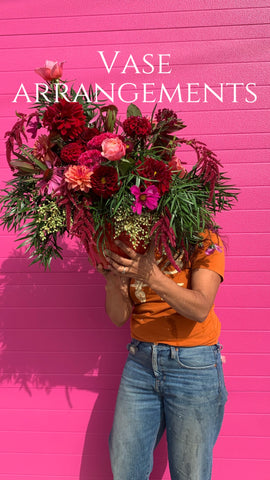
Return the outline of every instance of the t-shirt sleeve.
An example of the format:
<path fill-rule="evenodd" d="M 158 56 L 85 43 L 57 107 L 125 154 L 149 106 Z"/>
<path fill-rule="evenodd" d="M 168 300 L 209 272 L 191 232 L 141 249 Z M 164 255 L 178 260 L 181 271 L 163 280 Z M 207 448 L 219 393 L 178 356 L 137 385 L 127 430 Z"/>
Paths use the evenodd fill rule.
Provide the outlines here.
<path fill-rule="evenodd" d="M 224 250 L 224 246 L 222 241 L 220 237 L 216 234 L 212 232 L 207 232 L 202 235 L 203 239 L 203 247 L 197 246 L 191 258 L 191 270 L 203 268 L 208 269 L 214 271 L 220 275 L 222 281 L 224 280 L 225 260 Z"/>

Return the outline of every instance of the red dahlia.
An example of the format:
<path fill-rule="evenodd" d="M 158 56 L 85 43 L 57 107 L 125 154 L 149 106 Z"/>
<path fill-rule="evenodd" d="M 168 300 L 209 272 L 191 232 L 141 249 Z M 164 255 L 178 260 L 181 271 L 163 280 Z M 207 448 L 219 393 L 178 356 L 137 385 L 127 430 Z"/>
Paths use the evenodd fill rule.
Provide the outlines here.
<path fill-rule="evenodd" d="M 91 177 L 91 183 L 93 192 L 99 196 L 104 198 L 108 198 L 119 190 L 117 170 L 113 167 L 107 166 L 101 166 L 97 167 Z"/>
<path fill-rule="evenodd" d="M 73 142 L 64 146 L 60 154 L 61 159 L 66 163 L 69 164 L 76 162 L 82 153 L 83 149 L 82 145 L 75 142 Z"/>
<path fill-rule="evenodd" d="M 86 120 L 82 107 L 79 103 L 75 102 L 69 102 L 62 98 L 58 103 L 55 103 L 47 108 L 44 115 L 43 119 L 43 123 L 44 127 L 48 127 L 49 131 L 55 133 L 59 133 L 65 140 L 70 139 L 75 139 L 83 132 Z"/>
<path fill-rule="evenodd" d="M 133 116 L 129 116 L 123 123 L 123 129 L 128 136 L 132 137 L 139 136 L 143 137 L 150 134 L 152 130 L 152 127 L 150 121 L 145 117 Z"/>
<path fill-rule="evenodd" d="M 158 189 L 161 195 L 165 193 L 169 190 L 170 186 L 171 178 L 172 177 L 170 169 L 167 164 L 161 161 L 151 158 L 146 158 L 143 164 L 139 165 L 138 171 L 139 175 L 150 180 L 148 182 L 152 182 Z M 144 183 L 148 183 L 147 179 Z"/>

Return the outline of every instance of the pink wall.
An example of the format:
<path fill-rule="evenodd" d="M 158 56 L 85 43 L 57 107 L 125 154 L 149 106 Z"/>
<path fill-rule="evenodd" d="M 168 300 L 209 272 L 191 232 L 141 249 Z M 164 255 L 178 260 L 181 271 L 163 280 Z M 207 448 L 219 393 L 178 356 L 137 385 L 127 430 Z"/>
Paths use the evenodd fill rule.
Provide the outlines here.
<path fill-rule="evenodd" d="M 227 273 L 216 302 L 217 310 L 223 325 L 222 341 L 226 357 L 225 372 L 229 396 L 224 423 L 215 450 L 213 480 L 223 480 L 239 478 L 269 480 L 269 429 L 270 425 L 269 358 L 269 282 L 270 278 L 269 235 L 269 120 L 269 62 L 269 2 L 262 0 L 227 0 L 151 1 L 135 0 L 122 2 L 74 0 L 37 2 L 33 0 L 2 0 L 1 5 L 1 107 L 0 120 L 1 136 L 15 122 L 14 110 L 27 111 L 27 105 L 23 100 L 15 104 L 11 102 L 21 82 L 31 90 L 33 83 L 39 81 L 32 70 L 44 63 L 45 59 L 65 60 L 65 77 L 87 84 L 97 82 L 106 89 L 112 81 L 119 85 L 125 82 L 136 83 L 141 94 L 143 82 L 156 83 L 152 90 L 157 94 L 162 81 L 172 93 L 177 83 L 183 85 L 183 99 L 187 98 L 186 82 L 198 82 L 200 97 L 204 82 L 214 87 L 227 82 L 256 83 L 257 102 L 247 103 L 242 89 L 237 103 L 233 103 L 230 93 L 222 103 L 213 97 L 208 103 L 179 103 L 173 101 L 171 106 L 180 113 L 188 126 L 183 133 L 187 136 L 196 136 L 217 152 L 226 170 L 242 190 L 236 209 L 220 217 L 228 240 Z M 91 270 L 85 254 L 74 243 L 66 242 L 64 262 L 53 263 L 51 273 L 36 266 L 29 268 L 27 259 L 15 248 L 14 235 L 3 232 L 1 236 L 0 363 L 1 367 L 0 422 L 0 480 L 86 480 L 111 479 L 107 443 L 121 370 L 126 356 L 125 347 L 129 339 L 128 327 L 118 329 L 111 324 L 104 311 L 104 291 L 102 278 Z M 141 70 L 144 53 L 155 53 L 154 62 L 157 66 L 157 53 L 171 53 L 171 75 L 150 74 L 120 73 L 130 52 Z M 166 464 L 164 441 L 159 448 L 151 480 L 168 480 L 170 476 Z M 122 53 L 109 76 L 96 50 L 102 50 L 111 58 L 115 49 Z M 10 177 L 2 142 L 0 164 L 2 180 Z M 139 102 L 145 114 L 150 112 L 154 104 Z M 127 105 L 117 101 L 120 110 L 124 112 Z M 183 152 L 182 157 L 191 160 L 190 152 Z"/>

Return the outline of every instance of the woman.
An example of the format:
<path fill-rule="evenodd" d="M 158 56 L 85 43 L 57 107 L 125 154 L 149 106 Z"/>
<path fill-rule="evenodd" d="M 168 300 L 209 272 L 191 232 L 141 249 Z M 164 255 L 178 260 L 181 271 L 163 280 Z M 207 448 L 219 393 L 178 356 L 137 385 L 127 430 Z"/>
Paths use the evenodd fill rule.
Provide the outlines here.
<path fill-rule="evenodd" d="M 220 324 L 213 307 L 215 297 L 224 274 L 224 255 L 222 242 L 218 236 L 211 232 L 204 232 L 203 248 L 197 247 L 188 262 L 183 265 L 182 257 L 178 258 L 179 272 L 164 258 L 156 255 L 153 244 L 145 255 L 140 255 L 121 243 L 117 242 L 125 256 L 120 256 L 110 251 L 106 251 L 109 268 L 105 270 L 99 265 L 98 269 L 106 276 L 106 311 L 115 325 L 121 326 L 131 317 L 131 332 L 132 340 L 128 347 L 129 354 L 123 373 L 118 394 L 112 431 L 110 435 L 110 450 L 112 470 L 115 480 L 145 480 L 149 478 L 153 464 L 153 451 L 166 428 L 170 472 L 172 480 L 210 480 L 212 467 L 212 451 L 221 427 L 227 394 L 224 383 L 219 343 Z"/>

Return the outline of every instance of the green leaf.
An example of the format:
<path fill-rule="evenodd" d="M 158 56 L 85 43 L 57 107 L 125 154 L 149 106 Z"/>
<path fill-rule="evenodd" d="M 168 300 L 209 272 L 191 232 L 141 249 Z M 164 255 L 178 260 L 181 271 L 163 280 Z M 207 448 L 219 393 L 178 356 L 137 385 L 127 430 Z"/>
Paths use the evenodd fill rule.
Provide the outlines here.
<path fill-rule="evenodd" d="M 127 117 L 133 116 L 137 116 L 142 117 L 142 114 L 140 110 L 135 104 L 131 103 L 128 107 L 127 112 Z"/>

